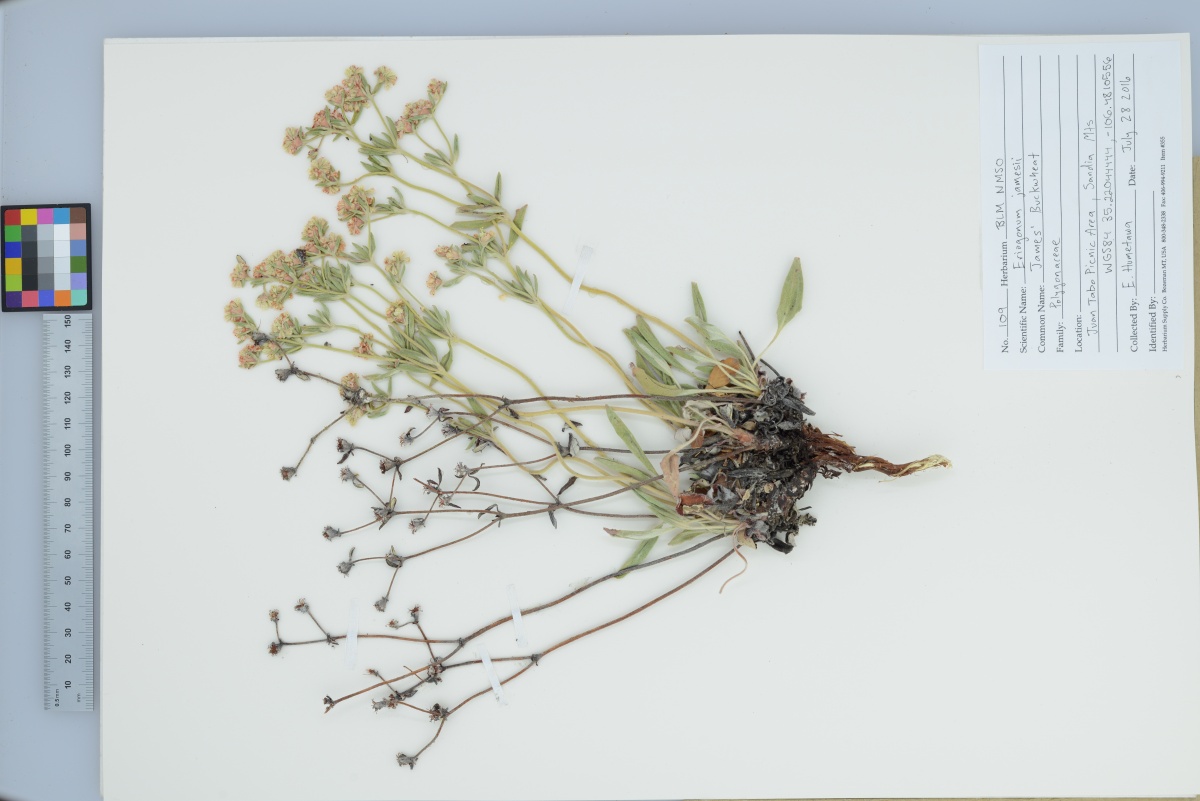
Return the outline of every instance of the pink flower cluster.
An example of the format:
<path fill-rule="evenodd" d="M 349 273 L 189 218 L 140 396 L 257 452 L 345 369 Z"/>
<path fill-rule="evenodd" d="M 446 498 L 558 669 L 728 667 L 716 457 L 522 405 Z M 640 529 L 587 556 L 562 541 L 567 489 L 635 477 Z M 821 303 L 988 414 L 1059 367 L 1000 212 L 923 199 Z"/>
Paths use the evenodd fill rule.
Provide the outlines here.
<path fill-rule="evenodd" d="M 380 66 L 373 72 L 377 80 L 376 91 L 383 89 L 390 88 L 396 84 L 397 80 L 397 76 L 391 69 L 386 66 Z"/>
<path fill-rule="evenodd" d="M 335 256 L 345 251 L 345 242 L 340 235 L 329 233 L 328 222 L 322 218 L 313 216 L 306 224 L 302 232 L 301 237 L 305 244 L 303 249 L 308 256 L 323 254 Z"/>
<path fill-rule="evenodd" d="M 346 69 L 346 78 L 326 92 L 326 100 L 335 108 L 341 109 L 345 114 L 353 114 L 363 109 L 367 104 L 369 97 L 361 67 L 353 66 Z"/>
<path fill-rule="evenodd" d="M 397 302 L 387 306 L 384 315 L 385 319 L 390 323 L 397 325 L 403 325 L 406 321 L 406 316 L 405 307 L 403 302 Z"/>
<path fill-rule="evenodd" d="M 246 313 L 241 301 L 236 299 L 229 302 L 224 308 L 224 320 L 233 323 L 233 332 L 238 342 L 246 341 L 256 329 L 254 322 Z"/>
<path fill-rule="evenodd" d="M 303 129 L 299 127 L 290 127 L 285 130 L 283 144 L 283 148 L 290 154 L 295 155 L 303 146 L 305 141 Z"/>
<path fill-rule="evenodd" d="M 364 221 L 368 218 L 374 203 L 373 190 L 354 185 L 347 194 L 340 199 L 337 205 L 338 219 L 345 222 L 352 235 L 359 235 L 364 225 Z"/>
<path fill-rule="evenodd" d="M 428 99 L 422 99 L 406 104 L 403 115 L 395 123 L 395 131 L 397 138 L 414 132 L 420 123 L 432 115 L 434 106 L 433 102 Z"/>
<path fill-rule="evenodd" d="M 385 272 L 396 281 L 402 280 L 405 268 L 405 266 L 412 260 L 405 251 L 395 251 L 389 256 L 385 258 L 383 264 Z"/>
<path fill-rule="evenodd" d="M 336 170 L 326 158 L 322 157 L 315 159 L 310 166 L 308 177 L 315 182 L 327 194 L 336 194 L 340 189 L 340 171 Z"/>
<path fill-rule="evenodd" d="M 250 268 L 246 261 L 238 255 L 236 267 L 231 271 L 230 277 L 232 286 L 239 288 L 243 287 L 245 283 L 250 277 Z"/>

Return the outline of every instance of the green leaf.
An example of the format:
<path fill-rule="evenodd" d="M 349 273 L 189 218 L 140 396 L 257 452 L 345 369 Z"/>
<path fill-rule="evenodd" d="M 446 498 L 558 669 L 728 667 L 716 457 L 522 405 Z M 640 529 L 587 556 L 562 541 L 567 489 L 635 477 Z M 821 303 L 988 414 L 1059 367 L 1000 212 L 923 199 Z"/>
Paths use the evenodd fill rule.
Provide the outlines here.
<path fill-rule="evenodd" d="M 655 473 L 648 474 L 641 470 L 611 457 L 599 456 L 593 461 L 612 472 L 620 473 L 638 481 L 643 481 L 651 478 Z"/>
<path fill-rule="evenodd" d="M 451 150 L 452 154 L 453 161 L 457 162 L 459 155 L 460 150 L 459 147 L 459 137 L 456 133 L 453 138 L 453 142 Z"/>
<path fill-rule="evenodd" d="M 451 228 L 464 231 L 485 229 L 491 226 L 493 221 L 490 219 L 475 219 L 471 220 L 463 220 L 457 221 L 451 224 Z"/>
<path fill-rule="evenodd" d="M 696 317 L 687 317 L 687 322 L 700 333 L 706 344 L 711 351 L 719 354 L 737 356 L 743 360 L 746 356 L 742 348 L 715 326 Z"/>
<path fill-rule="evenodd" d="M 710 532 L 703 529 L 694 529 L 688 530 L 686 529 L 678 532 L 669 542 L 668 545 L 673 546 L 685 543 L 702 535 Z"/>
<path fill-rule="evenodd" d="M 641 541 L 647 540 L 652 538 L 656 539 L 663 531 L 662 526 L 657 526 L 648 530 L 623 530 L 608 528 L 603 529 L 609 534 L 614 537 L 622 538 Z"/>
<path fill-rule="evenodd" d="M 695 391 L 685 390 L 678 387 L 670 387 L 655 380 L 642 368 L 634 366 L 632 370 L 632 374 L 645 393 L 651 395 L 668 397 L 695 394 Z"/>
<path fill-rule="evenodd" d="M 661 359 L 666 361 L 672 367 L 682 367 L 675 360 L 666 347 L 664 347 L 645 319 L 640 314 L 636 318 L 636 328 L 644 340 L 655 352 Z M 671 370 L 664 371 L 669 374 Z"/>
<path fill-rule="evenodd" d="M 671 375 L 671 364 L 663 358 L 655 348 L 648 343 L 636 328 L 628 328 L 623 331 L 634 347 L 638 366 L 647 371 L 653 379 L 669 385 L 674 383 L 673 379 L 666 378 Z"/>
<path fill-rule="evenodd" d="M 647 469 L 651 475 L 656 475 L 658 471 L 654 467 L 626 425 L 611 406 L 606 406 L 606 413 L 609 421 L 615 431 L 622 441 L 630 451 Z"/>
<path fill-rule="evenodd" d="M 518 236 L 517 232 L 523 230 L 523 225 L 526 214 L 527 205 L 519 208 L 515 213 L 512 219 L 512 229 L 508 241 L 508 247 L 511 248 L 517 240 Z M 499 197 L 499 176 L 498 174 L 497 187 L 497 197 Z"/>
<path fill-rule="evenodd" d="M 782 329 L 787 323 L 791 321 L 800 310 L 802 305 L 804 285 L 800 259 L 796 257 L 793 261 L 785 280 L 777 312 L 778 329 Z"/>
<path fill-rule="evenodd" d="M 630 489 L 636 496 L 646 504 L 650 512 L 669 526 L 679 528 L 687 526 L 687 520 L 675 512 L 674 504 L 668 503 L 651 493 L 647 492 L 641 487 Z"/>
<path fill-rule="evenodd" d="M 502 180 L 501 173 L 498 172 L 496 178 L 494 190 L 493 194 L 496 200 L 501 200 Z"/>
<path fill-rule="evenodd" d="M 695 315 L 700 321 L 707 322 L 706 308 L 697 282 L 692 282 L 692 297 Z"/>
<path fill-rule="evenodd" d="M 635 566 L 639 565 L 645 561 L 659 538 L 655 537 L 641 542 L 627 561 L 621 566 L 620 570 L 623 571 Z"/>

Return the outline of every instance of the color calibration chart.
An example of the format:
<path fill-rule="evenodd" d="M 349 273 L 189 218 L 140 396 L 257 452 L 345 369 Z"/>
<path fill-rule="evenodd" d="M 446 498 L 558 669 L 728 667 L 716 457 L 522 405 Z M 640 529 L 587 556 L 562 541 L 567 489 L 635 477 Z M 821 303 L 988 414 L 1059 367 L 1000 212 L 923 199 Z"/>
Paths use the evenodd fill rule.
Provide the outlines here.
<path fill-rule="evenodd" d="M 3 311 L 87 310 L 92 309 L 91 267 L 90 204 L 63 204 L 36 206 L 2 206 L 4 261 Z"/>

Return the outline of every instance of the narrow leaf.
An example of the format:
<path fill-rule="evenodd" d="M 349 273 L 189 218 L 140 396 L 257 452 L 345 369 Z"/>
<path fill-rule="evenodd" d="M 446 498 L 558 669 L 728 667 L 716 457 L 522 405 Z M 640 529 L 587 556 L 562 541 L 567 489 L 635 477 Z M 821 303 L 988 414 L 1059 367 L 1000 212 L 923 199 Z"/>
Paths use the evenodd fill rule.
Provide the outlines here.
<path fill-rule="evenodd" d="M 648 530 L 624 530 L 609 528 L 604 529 L 608 534 L 614 537 L 642 541 L 650 539 L 656 539 L 664 530 L 657 526 Z"/>
<path fill-rule="evenodd" d="M 639 565 L 645 561 L 659 538 L 655 537 L 641 542 L 629 559 L 621 566 L 620 570 L 624 570 Z"/>
<path fill-rule="evenodd" d="M 494 190 L 493 195 L 498 202 L 501 198 L 502 184 L 502 180 L 501 173 L 498 172 L 496 178 Z"/>
<path fill-rule="evenodd" d="M 655 474 L 646 472 L 640 469 L 610 457 L 602 456 L 595 457 L 595 463 L 603 467 L 612 472 L 625 475 L 637 481 L 644 481 L 651 478 Z"/>
<path fill-rule="evenodd" d="M 606 406 L 606 413 L 610 423 L 619 437 L 633 455 L 644 465 L 651 475 L 657 474 L 657 472 L 626 425 L 611 406 Z"/>
<path fill-rule="evenodd" d="M 490 227 L 492 224 L 492 219 L 474 219 L 472 220 L 462 220 L 451 223 L 451 227 L 457 230 L 467 231 L 468 230 L 478 230 Z"/>
<path fill-rule="evenodd" d="M 702 529 L 697 529 L 693 530 L 684 530 L 680 531 L 669 541 L 668 545 L 673 546 L 685 543 L 701 535 L 709 532 Z"/>
<path fill-rule="evenodd" d="M 804 284 L 800 260 L 797 256 L 793 261 L 785 280 L 777 312 L 777 322 L 780 329 L 793 319 L 800 310 L 802 305 Z"/>
<path fill-rule="evenodd" d="M 518 236 L 517 232 L 523 230 L 523 223 L 526 215 L 527 205 L 519 208 L 515 213 L 512 219 L 512 229 L 508 241 L 508 247 L 511 248 L 517 240 Z"/>
<path fill-rule="evenodd" d="M 650 395 L 661 396 L 680 396 L 690 394 L 696 394 L 697 391 L 686 390 L 676 387 L 669 387 L 655 380 L 642 368 L 635 366 L 632 371 L 633 376 L 645 392 Z"/>
<path fill-rule="evenodd" d="M 661 356 L 658 350 L 644 339 L 641 333 L 635 327 L 624 330 L 634 348 L 639 361 L 639 366 L 651 373 L 654 379 L 668 385 L 674 383 L 673 379 L 667 379 L 671 374 L 671 364 Z M 646 365 L 653 365 L 654 370 L 650 371 Z"/>
<path fill-rule="evenodd" d="M 646 342 L 660 357 L 673 367 L 678 366 L 673 357 L 669 352 L 662 344 L 650 326 L 642 316 L 638 315 L 636 318 L 636 328 Z M 669 373 L 670 369 L 665 372 Z"/>
<path fill-rule="evenodd" d="M 695 315 L 700 321 L 707 322 L 706 308 L 697 282 L 692 282 L 692 297 Z"/>

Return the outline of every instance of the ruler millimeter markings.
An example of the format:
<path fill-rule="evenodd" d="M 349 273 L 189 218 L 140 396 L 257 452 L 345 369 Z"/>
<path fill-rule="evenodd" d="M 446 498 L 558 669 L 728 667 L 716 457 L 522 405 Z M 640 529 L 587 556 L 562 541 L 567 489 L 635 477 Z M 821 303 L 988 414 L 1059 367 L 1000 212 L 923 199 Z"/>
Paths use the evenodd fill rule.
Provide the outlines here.
<path fill-rule="evenodd" d="M 44 709 L 66 711 L 91 711 L 94 707 L 93 497 L 94 475 L 93 446 L 92 317 L 90 313 L 44 314 L 42 322 L 43 463 L 43 567 Z"/>

